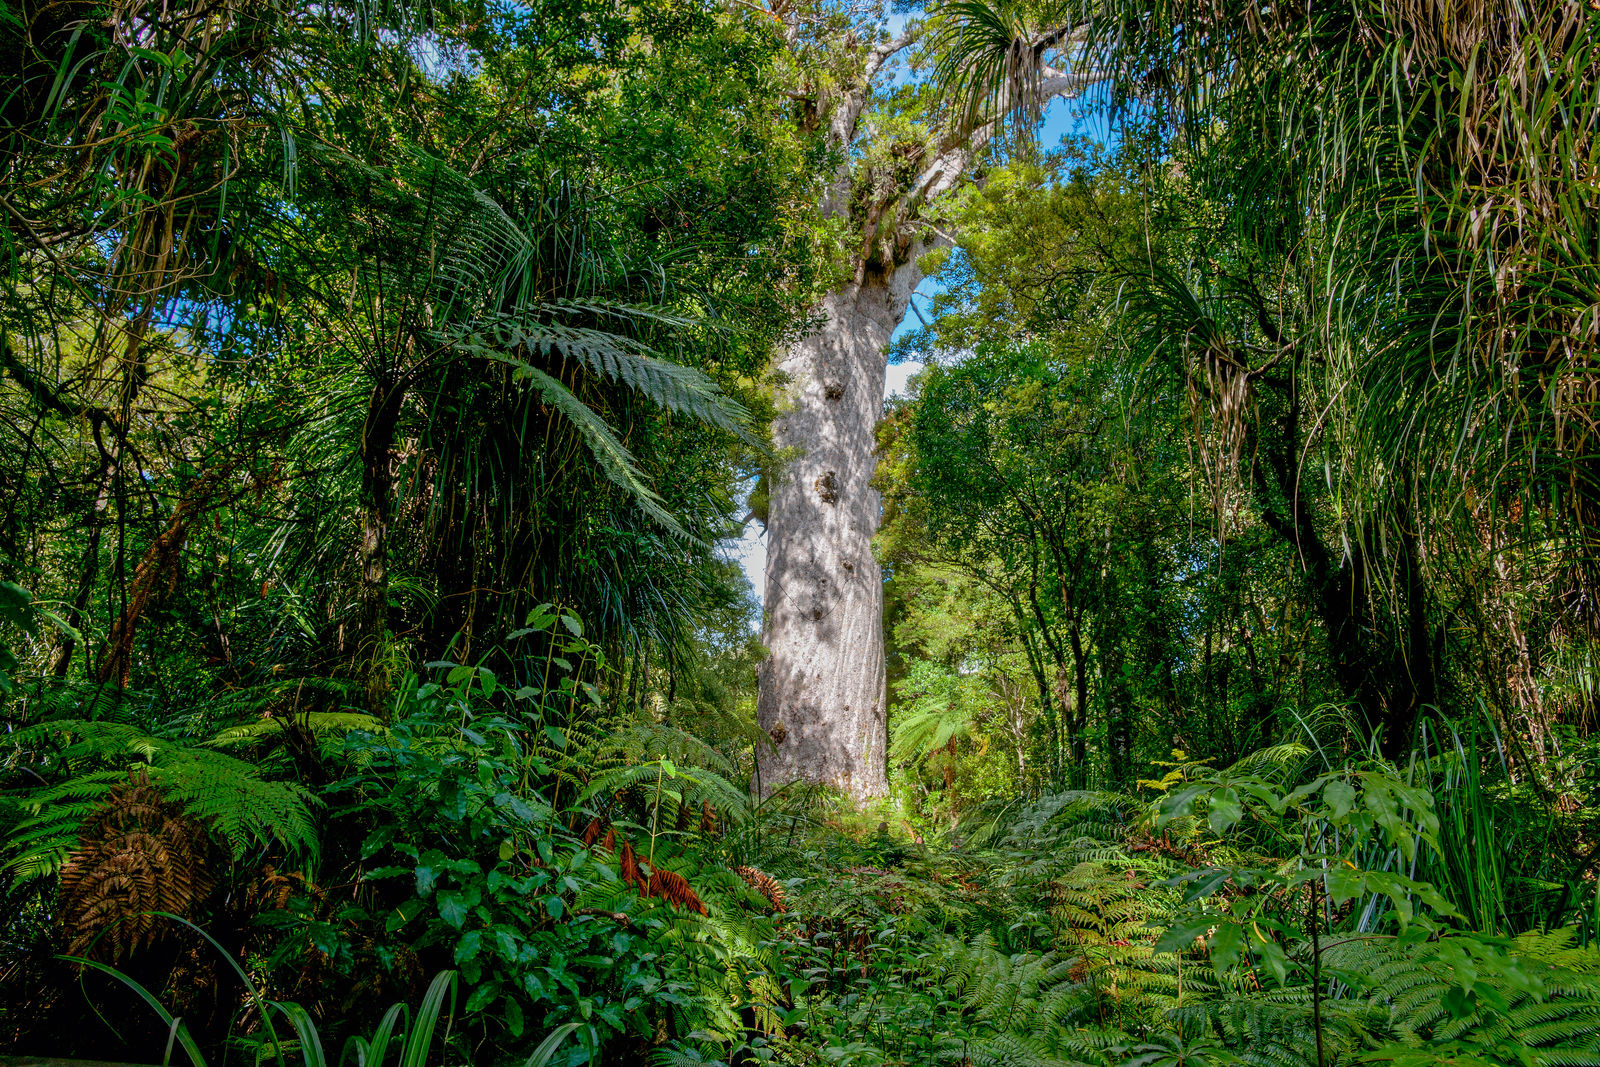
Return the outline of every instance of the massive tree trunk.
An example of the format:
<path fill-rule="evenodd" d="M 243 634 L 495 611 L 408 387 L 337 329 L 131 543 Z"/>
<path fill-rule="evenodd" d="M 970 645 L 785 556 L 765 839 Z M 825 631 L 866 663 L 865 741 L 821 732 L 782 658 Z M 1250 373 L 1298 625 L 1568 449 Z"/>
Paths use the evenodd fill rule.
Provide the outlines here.
<path fill-rule="evenodd" d="M 879 493 L 871 484 L 876 464 L 874 429 L 881 413 L 888 339 L 903 317 L 920 273 L 908 262 L 881 279 L 828 294 L 819 310 L 822 325 L 782 354 L 777 367 L 787 380 L 774 436 L 781 455 L 793 455 L 769 485 L 769 545 L 765 581 L 765 641 L 772 655 L 763 665 L 758 715 L 773 744 L 757 761 L 762 789 L 793 780 L 829 783 L 861 800 L 886 793 L 887 716 L 880 571 L 871 544 L 881 513 Z"/>
<path fill-rule="evenodd" d="M 786 465 L 769 479 L 765 639 L 771 654 L 762 669 L 757 715 L 774 743 L 758 754 L 758 786 L 764 791 L 794 780 L 832 784 L 861 800 L 886 793 L 887 731 L 881 581 L 871 542 L 880 518 L 879 494 L 870 486 L 875 467 L 874 427 L 881 412 L 886 347 L 922 277 L 915 263 L 938 237 L 928 209 L 961 180 L 994 131 L 992 122 L 971 130 L 960 123 L 934 136 L 900 133 L 885 153 L 863 157 L 853 150 L 859 139 L 887 133 L 862 119 L 888 61 L 914 43 L 911 33 L 872 44 L 851 32 L 838 55 L 849 75 L 811 83 L 795 94 L 802 130 L 820 135 L 840 160 L 823 193 L 822 215 L 842 222 L 857 244 L 849 262 L 852 280 L 824 297 L 817 328 L 780 356 L 776 368 L 789 377 L 774 436 Z M 1078 93 L 1101 75 L 1064 73 L 1041 63 L 1038 101 Z M 786 4 L 773 6 L 792 47 L 801 40 L 800 8 Z M 1053 33 L 1030 45 L 1038 56 L 1066 39 Z"/>

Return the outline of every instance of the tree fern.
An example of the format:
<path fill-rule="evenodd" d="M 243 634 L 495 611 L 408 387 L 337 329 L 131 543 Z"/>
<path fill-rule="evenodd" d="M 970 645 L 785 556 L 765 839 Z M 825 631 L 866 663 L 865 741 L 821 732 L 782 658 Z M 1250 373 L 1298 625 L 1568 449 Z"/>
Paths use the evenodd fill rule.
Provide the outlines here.
<path fill-rule="evenodd" d="M 910 712 L 896 719 L 892 732 L 890 752 L 891 759 L 898 764 L 917 762 L 945 748 L 953 742 L 968 737 L 972 728 L 972 719 L 965 709 L 953 709 L 945 702 L 924 698 L 915 702 Z"/>
<path fill-rule="evenodd" d="M 320 840 L 311 810 L 318 802 L 311 793 L 296 783 L 264 780 L 255 765 L 217 753 L 185 748 L 181 753 L 151 767 L 152 780 L 194 817 L 201 820 L 226 843 L 237 860 L 253 847 L 279 846 L 287 851 L 315 858 Z"/>
<path fill-rule="evenodd" d="M 438 305 L 431 334 L 444 356 L 465 356 L 510 365 L 515 379 L 532 386 L 573 428 L 606 478 L 627 492 L 646 513 L 673 533 L 685 532 L 641 474 L 636 460 L 604 417 L 561 380 L 560 361 L 568 359 L 599 379 L 622 385 L 661 406 L 752 441 L 746 412 L 701 371 L 659 358 L 637 335 L 643 322 L 671 328 L 706 327 L 704 322 L 654 309 L 610 302 L 593 295 L 581 300 L 549 293 L 538 248 L 540 235 L 519 224 L 466 178 L 438 161 L 419 158 L 411 169 L 397 169 L 395 186 L 379 183 L 401 199 L 386 226 L 398 225 L 393 219 L 415 216 L 423 231 L 409 235 L 412 243 L 435 248 L 437 268 L 418 284 Z M 415 256 L 404 268 L 415 270 Z"/>
<path fill-rule="evenodd" d="M 150 735 L 132 725 L 84 720 L 53 720 L 18 732 L 19 741 L 34 745 L 51 740 L 57 745 L 53 766 L 69 775 L 63 782 L 29 793 L 20 803 L 23 818 L 8 832 L 6 866 L 20 878 L 52 874 L 74 845 L 84 820 L 131 768 L 143 768 L 153 785 L 218 835 L 236 860 L 253 847 L 281 847 L 292 854 L 315 857 L 319 839 L 311 810 L 318 801 L 298 783 L 266 780 L 260 766 L 203 748 L 183 745 Z"/>
<path fill-rule="evenodd" d="M 17 820 L 8 832 L 5 848 L 6 860 L 2 868 L 19 882 L 57 874 L 76 845 L 83 824 L 117 784 L 127 779 L 126 770 L 112 770 L 84 774 L 32 793 L 17 805 Z"/>
<path fill-rule="evenodd" d="M 627 491 L 645 512 L 674 533 L 684 534 L 682 526 L 662 505 L 660 496 L 646 483 L 635 459 L 602 416 L 579 398 L 565 385 L 543 370 L 511 354 L 470 341 L 457 339 L 451 345 L 463 352 L 510 365 L 515 371 L 515 376 L 537 388 L 546 402 L 563 416 L 578 434 L 603 474 L 613 483 Z"/>
<path fill-rule="evenodd" d="M 471 335 L 483 338 L 503 353 L 527 352 L 576 361 L 592 373 L 637 391 L 655 403 L 748 439 L 748 414 L 710 378 L 696 369 L 657 358 L 643 342 L 614 330 L 549 321 L 550 313 L 574 310 L 571 303 L 559 303 L 525 310 L 519 314 L 503 314 L 475 319 L 470 326 Z M 612 314 L 624 322 L 648 314 L 648 310 L 619 305 Z M 579 305 L 585 311 L 600 310 L 593 305 Z"/>

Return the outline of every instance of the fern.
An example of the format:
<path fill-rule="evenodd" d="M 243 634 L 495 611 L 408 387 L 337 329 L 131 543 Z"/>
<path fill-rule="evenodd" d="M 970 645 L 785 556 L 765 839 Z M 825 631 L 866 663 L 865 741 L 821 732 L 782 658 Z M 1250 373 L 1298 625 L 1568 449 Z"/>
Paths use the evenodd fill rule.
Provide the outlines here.
<path fill-rule="evenodd" d="M 625 491 L 656 521 L 677 535 L 686 533 L 676 519 L 665 509 L 658 494 L 645 482 L 635 459 L 603 417 L 554 376 L 519 354 L 523 352 L 570 358 L 598 376 L 626 385 L 658 404 L 750 440 L 747 413 L 713 381 L 698 370 L 656 358 L 641 343 L 621 333 L 540 320 L 552 309 L 541 305 L 515 315 L 495 314 L 480 317 L 458 328 L 438 332 L 440 341 L 456 351 L 512 366 L 516 377 L 533 385 L 576 431 L 604 476 Z"/>
<path fill-rule="evenodd" d="M 122 770 L 89 773 L 32 793 L 17 806 L 22 817 L 11 830 L 5 848 L 8 858 L 0 869 L 10 873 L 17 883 L 58 874 L 77 843 L 82 826 L 116 785 L 126 780 L 127 774 Z"/>
<path fill-rule="evenodd" d="M 1541 1059 L 1550 1063 L 1594 1063 L 1600 1056 L 1600 947 L 1577 948 L 1572 930 L 1526 933 L 1511 941 L 1508 958 L 1533 970 L 1542 982 L 1544 996 L 1537 996 L 1488 970 L 1475 979 L 1489 984 L 1506 1005 L 1501 1010 L 1474 1009 L 1457 1019 L 1446 1009 L 1446 995 L 1458 980 L 1453 967 L 1441 958 L 1439 942 L 1402 948 L 1393 938 L 1361 937 L 1328 948 L 1328 961 L 1342 973 L 1362 979 L 1362 997 L 1388 1016 L 1379 1032 L 1401 1045 L 1416 1047 L 1427 1042 L 1464 1042 L 1482 1046 L 1508 1042 L 1538 1050 Z"/>
<path fill-rule="evenodd" d="M 552 373 L 551 358 L 571 360 L 598 378 L 623 385 L 662 406 L 753 441 L 745 411 L 704 373 L 658 358 L 635 334 L 645 322 L 665 329 L 706 328 L 704 320 L 595 298 L 551 300 L 540 233 L 519 223 L 468 178 L 437 159 L 416 152 L 394 168 L 377 168 L 340 155 L 340 169 L 364 179 L 377 221 L 367 239 L 389 271 L 419 297 L 433 303 L 435 358 L 469 357 L 510 364 L 517 379 L 531 384 L 577 433 L 602 473 L 667 530 L 682 536 L 686 532 L 647 483 L 631 453 L 605 419 Z M 593 279 L 578 278 L 578 292 L 593 293 Z M 544 356 L 546 367 L 536 366 L 529 357 Z M 582 323 L 613 321 L 613 328 Z"/>
<path fill-rule="evenodd" d="M 49 741 L 56 743 L 55 766 L 71 775 L 63 781 L 30 793 L 19 804 L 24 818 L 10 829 L 4 849 L 7 858 L 4 868 L 20 881 L 55 874 L 76 842 L 85 820 L 132 767 L 143 768 L 154 786 L 219 837 L 238 861 L 253 847 L 281 847 L 291 853 L 315 859 L 319 839 L 311 810 L 318 801 L 296 783 L 266 780 L 259 766 L 209 749 L 183 745 L 150 735 L 130 725 L 86 720 L 54 720 L 18 731 L 19 742 L 34 746 Z"/>
<path fill-rule="evenodd" d="M 601 415 L 575 395 L 568 387 L 546 372 L 511 354 L 464 339 L 457 339 L 451 342 L 460 351 L 513 366 L 517 377 L 535 386 L 546 402 L 564 417 L 578 434 L 602 473 L 611 482 L 626 491 L 645 512 L 672 533 L 684 535 L 683 527 L 665 508 L 660 497 L 645 481 L 633 456 Z"/>
<path fill-rule="evenodd" d="M 71 938 L 70 953 L 82 956 L 94 951 L 108 953 L 113 961 L 160 935 L 159 913 L 188 918 L 216 884 L 209 863 L 213 851 L 203 828 L 139 771 L 115 786 L 84 823 L 83 836 L 60 874 L 62 916 Z"/>
<path fill-rule="evenodd" d="M 652 1057 L 652 1063 L 657 1067 L 719 1067 L 723 1062 L 719 1057 L 707 1058 L 699 1050 L 669 1047 L 657 1050 Z"/>
<path fill-rule="evenodd" d="M 1241 1061 L 1224 1043 L 1209 1035 L 1202 1035 L 1191 1039 L 1180 1033 L 1159 1033 L 1148 1035 L 1139 1044 L 1122 1046 L 1114 1050 L 1119 1056 L 1119 1067 L 1225 1067 L 1232 1067 Z"/>
<path fill-rule="evenodd" d="M 388 731 L 379 719 L 369 714 L 353 712 L 309 712 L 295 715 L 292 722 L 320 739 L 341 739 L 355 730 L 380 735 Z M 222 748 L 241 747 L 281 737 L 290 727 L 290 721 L 272 716 L 263 716 L 253 721 L 221 730 L 206 743 L 209 747 Z"/>
<path fill-rule="evenodd" d="M 1235 762 L 1226 772 L 1231 776 L 1256 776 L 1277 782 L 1290 781 L 1313 761 L 1313 750 L 1297 741 L 1268 746 L 1255 751 Z"/>
<path fill-rule="evenodd" d="M 500 315 L 473 322 L 473 332 L 489 337 L 502 351 L 512 352 L 523 349 L 549 356 L 573 359 L 595 374 L 633 389 L 661 406 L 748 439 L 748 414 L 711 379 L 696 369 L 657 358 L 643 343 L 620 332 L 539 320 L 551 307 L 528 309 L 517 315 Z M 641 314 L 643 309 L 620 309 L 616 314 L 629 318 Z"/>
<path fill-rule="evenodd" d="M 1082 1026 L 1092 1020 L 1093 995 L 1075 976 L 1074 960 L 1053 952 L 1010 954 L 1000 951 L 991 935 L 984 934 L 967 943 L 947 938 L 937 955 L 937 964 L 945 973 L 945 991 L 961 998 L 966 1032 L 951 1046 L 963 1048 L 973 1064 L 1057 1064 L 1092 1056 L 1094 1043 L 1107 1048 L 1113 1041 L 1085 1042 Z"/>
<path fill-rule="evenodd" d="M 626 794 L 647 809 L 650 821 L 668 827 L 685 815 L 698 825 L 700 813 L 707 806 L 717 813 L 719 820 L 738 826 L 750 816 L 749 793 L 729 780 L 735 771 L 730 761 L 714 748 L 686 731 L 665 724 L 637 723 L 614 731 L 576 755 L 579 762 L 597 770 L 583 786 L 581 801 Z M 655 812 L 657 784 L 665 810 Z"/>
<path fill-rule="evenodd" d="M 996 844 L 1000 850 L 1031 856 L 1045 855 L 1062 842 L 1087 838 L 1106 843 L 1119 842 L 1128 827 L 1127 811 L 1132 807 L 1129 798 L 1115 794 L 1087 791 L 1067 791 L 1046 796 L 1017 812 L 1005 825 L 1006 833 Z"/>
<path fill-rule="evenodd" d="M 1316 1067 L 1316 1035 L 1313 1025 L 1310 988 L 1304 986 L 1267 993 L 1230 993 L 1219 997 L 1214 989 L 1166 1012 L 1166 1021 L 1182 1034 L 1218 1034 L 1243 1062 L 1259 1067 Z M 1377 1020 L 1366 1004 L 1323 1000 L 1324 1047 L 1330 1062 L 1342 1061 L 1345 1055 L 1360 1046 L 1363 1037 Z"/>
<path fill-rule="evenodd" d="M 898 764 L 914 763 L 922 760 L 970 734 L 973 723 L 970 714 L 964 709 L 952 709 L 949 702 L 924 696 L 916 702 L 910 713 L 896 720 L 892 733 L 890 752 L 891 760 Z"/>
<path fill-rule="evenodd" d="M 254 765 L 217 753 L 187 748 L 178 756 L 152 767 L 152 779 L 191 815 L 203 822 L 227 843 L 235 859 L 241 859 L 250 848 L 277 845 L 292 853 L 302 853 L 314 860 L 318 850 L 318 834 L 310 809 L 318 803 L 314 796 L 296 783 L 263 781 Z"/>

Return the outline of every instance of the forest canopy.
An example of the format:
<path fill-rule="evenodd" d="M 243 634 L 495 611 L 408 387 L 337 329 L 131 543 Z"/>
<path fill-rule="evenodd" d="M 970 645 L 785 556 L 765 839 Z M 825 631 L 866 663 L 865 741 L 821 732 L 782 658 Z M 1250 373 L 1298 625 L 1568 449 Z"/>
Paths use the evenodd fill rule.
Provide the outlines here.
<path fill-rule="evenodd" d="M 1600 793 L 1595 770 L 1600 516 L 1599 18 L 1592 5 L 1346 0 L 1289 8 L 1246 0 L 942 0 L 936 3 L 662 0 L 398 4 L 6 0 L 0 34 L 0 1053 L 148 1063 L 768 1064 L 1333 1067 L 1600 1064 Z M 905 390 L 884 397 L 888 361 L 918 365 Z M 765 578 L 748 579 L 740 553 L 764 540 Z"/>

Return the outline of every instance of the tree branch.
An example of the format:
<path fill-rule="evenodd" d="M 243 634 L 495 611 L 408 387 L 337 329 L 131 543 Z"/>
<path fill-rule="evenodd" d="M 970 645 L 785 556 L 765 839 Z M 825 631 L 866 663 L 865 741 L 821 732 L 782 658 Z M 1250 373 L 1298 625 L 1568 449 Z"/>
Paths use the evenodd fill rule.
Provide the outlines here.
<path fill-rule="evenodd" d="M 917 34 L 911 31 L 907 31 L 899 36 L 874 46 L 869 52 L 862 80 L 870 82 L 891 57 L 911 46 L 917 38 Z"/>
<path fill-rule="evenodd" d="M 1076 72 L 1058 70 L 1047 65 L 1041 67 L 1041 80 L 1039 84 L 1040 101 L 1044 105 L 1058 97 L 1079 95 L 1088 88 L 1112 77 L 1115 71 L 1097 68 Z"/>
<path fill-rule="evenodd" d="M 0 332 L 0 366 L 44 409 L 67 418 L 85 417 L 98 429 L 108 424 L 115 426 L 110 413 L 99 407 L 74 405 L 62 397 L 18 360 L 6 335 Z"/>

